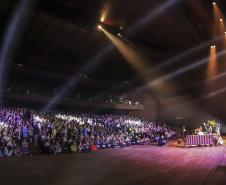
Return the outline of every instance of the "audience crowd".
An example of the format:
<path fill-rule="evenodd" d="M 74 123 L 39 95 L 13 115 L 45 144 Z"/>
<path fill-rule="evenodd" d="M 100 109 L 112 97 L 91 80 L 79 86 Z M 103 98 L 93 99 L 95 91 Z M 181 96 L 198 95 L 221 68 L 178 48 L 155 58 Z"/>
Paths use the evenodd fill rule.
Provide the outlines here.
<path fill-rule="evenodd" d="M 5 157 L 29 155 L 38 150 L 48 154 L 56 154 L 64 152 L 88 152 L 108 148 L 119 148 L 131 145 L 141 145 L 153 142 L 164 141 L 173 137 L 177 134 L 170 127 L 155 121 L 150 121 L 135 117 L 124 115 L 108 115 L 86 114 L 77 114 L 71 115 L 50 113 L 46 114 L 39 113 L 25 109 L 17 108 L 10 108 L 0 107 L 0 156 Z"/>

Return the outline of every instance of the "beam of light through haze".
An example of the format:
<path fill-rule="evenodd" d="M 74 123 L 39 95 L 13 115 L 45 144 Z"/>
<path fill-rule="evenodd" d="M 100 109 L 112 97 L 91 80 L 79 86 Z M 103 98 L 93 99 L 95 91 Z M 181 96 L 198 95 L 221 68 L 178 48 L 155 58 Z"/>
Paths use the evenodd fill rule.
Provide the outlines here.
<path fill-rule="evenodd" d="M 6 82 L 7 78 L 7 69 L 12 58 L 13 52 L 15 50 L 17 43 L 19 40 L 21 36 L 22 32 L 26 25 L 29 15 L 31 8 L 35 5 L 35 1 L 27 0 L 21 0 L 18 4 L 11 18 L 7 28 L 6 29 L 5 33 L 3 36 L 3 40 L 1 44 L 0 53 L 0 102 L 2 101 Z"/>
<path fill-rule="evenodd" d="M 154 10 L 152 10 L 144 17 L 143 17 L 136 22 L 131 28 L 128 32 L 128 34 L 134 34 L 135 32 L 136 31 L 141 28 L 147 24 L 149 24 L 155 20 L 158 17 L 167 12 L 167 10 L 178 4 L 178 3 L 182 1 L 183 0 L 170 0 L 160 5 L 160 7 Z M 55 94 L 50 100 L 48 103 L 42 110 L 44 112 L 50 111 L 64 96 L 70 88 L 74 87 L 77 85 L 78 81 L 77 77 L 79 75 L 74 75 L 71 80 L 60 89 L 59 93 Z M 104 55 L 106 55 L 112 51 L 114 47 L 112 46 L 114 45 L 109 45 L 109 46 L 99 51 L 95 57 L 94 55 L 94 59 L 91 59 L 86 62 L 85 66 L 83 66 L 81 71 L 79 74 L 90 72 L 95 69 L 100 62 L 97 61 L 103 59 Z M 89 69 L 89 66 L 92 66 L 92 69 Z M 90 64 L 90 63 L 94 63 L 95 64 Z M 73 80 L 73 79 L 77 79 L 77 80 Z M 70 86 L 68 85 L 69 83 L 70 85 Z M 105 51 L 107 52 L 102 52 Z"/>

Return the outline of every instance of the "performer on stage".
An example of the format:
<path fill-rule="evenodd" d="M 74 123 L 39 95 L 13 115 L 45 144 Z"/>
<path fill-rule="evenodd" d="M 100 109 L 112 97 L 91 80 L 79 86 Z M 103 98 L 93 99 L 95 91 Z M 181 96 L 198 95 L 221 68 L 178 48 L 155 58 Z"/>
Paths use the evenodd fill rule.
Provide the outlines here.
<path fill-rule="evenodd" d="M 219 135 L 220 135 L 220 123 L 217 123 L 216 126 L 216 134 Z"/>
<path fill-rule="evenodd" d="M 203 129 L 201 125 L 200 126 L 200 127 L 196 129 L 195 128 L 195 133 L 198 135 L 204 135 Z"/>
<path fill-rule="evenodd" d="M 223 145 L 224 143 L 222 138 L 220 134 L 220 123 L 217 123 L 216 126 L 216 134 L 218 143 L 216 144 L 220 145 Z"/>
<path fill-rule="evenodd" d="M 212 134 L 212 126 L 209 124 L 203 123 L 205 129 L 207 134 Z"/>
<path fill-rule="evenodd" d="M 185 139 L 186 131 L 186 127 L 184 125 L 182 128 L 182 137 L 184 141 Z"/>

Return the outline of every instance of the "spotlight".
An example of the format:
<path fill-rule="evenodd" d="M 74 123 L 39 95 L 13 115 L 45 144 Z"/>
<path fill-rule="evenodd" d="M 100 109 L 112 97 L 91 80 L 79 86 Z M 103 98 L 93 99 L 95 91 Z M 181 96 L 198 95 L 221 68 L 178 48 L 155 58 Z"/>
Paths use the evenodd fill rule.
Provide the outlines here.
<path fill-rule="evenodd" d="M 121 37 L 121 34 L 119 33 L 116 35 L 119 37 Z"/>
<path fill-rule="evenodd" d="M 222 17 L 220 20 L 219 18 L 220 22 L 224 22 L 223 21 Z"/>
<path fill-rule="evenodd" d="M 102 27 L 101 25 L 97 25 L 99 26 L 97 27 L 99 31 L 103 28 Z"/>
<path fill-rule="evenodd" d="M 105 20 L 104 16 L 102 16 L 100 21 L 102 22 L 106 21 Z"/>
<path fill-rule="evenodd" d="M 211 49 L 216 48 L 216 46 L 215 45 L 211 45 Z"/>
<path fill-rule="evenodd" d="M 212 2 L 213 5 L 216 5 L 216 2 Z"/>

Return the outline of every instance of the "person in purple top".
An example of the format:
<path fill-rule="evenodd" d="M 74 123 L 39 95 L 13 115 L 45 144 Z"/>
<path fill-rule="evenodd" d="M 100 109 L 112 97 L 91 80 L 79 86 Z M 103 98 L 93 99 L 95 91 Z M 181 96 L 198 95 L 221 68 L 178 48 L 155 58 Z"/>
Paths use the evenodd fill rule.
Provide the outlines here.
<path fill-rule="evenodd" d="M 27 140 L 28 136 L 28 128 L 26 124 L 25 123 L 22 129 L 22 131 L 23 139 Z"/>

